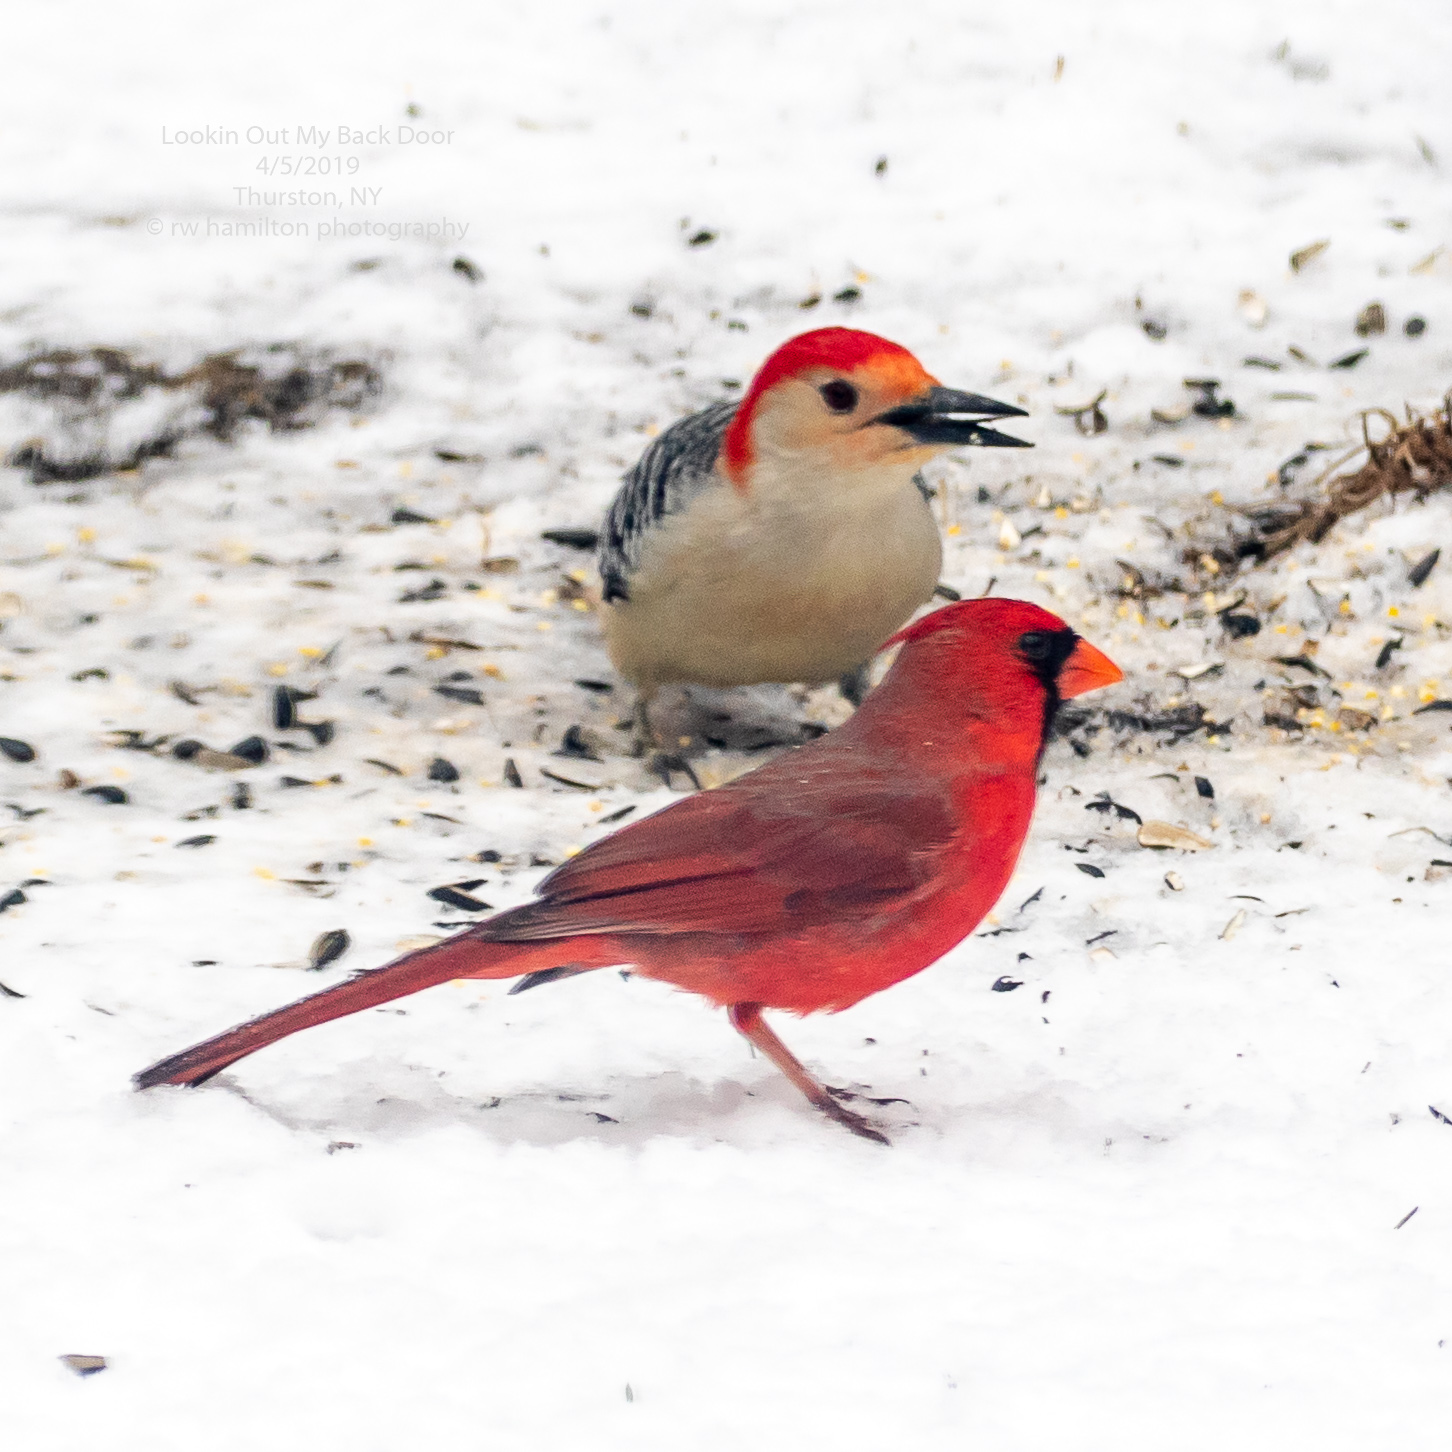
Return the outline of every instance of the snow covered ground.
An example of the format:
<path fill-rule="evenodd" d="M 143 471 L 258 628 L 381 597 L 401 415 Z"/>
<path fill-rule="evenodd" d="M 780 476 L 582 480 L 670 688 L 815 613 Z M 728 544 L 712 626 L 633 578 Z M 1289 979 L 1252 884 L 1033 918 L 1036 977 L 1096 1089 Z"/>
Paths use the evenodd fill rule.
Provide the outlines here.
<path fill-rule="evenodd" d="M 357 408 L 314 407 L 309 430 L 198 433 L 195 394 L 150 385 L 112 405 L 0 393 L 0 447 L 63 463 L 180 433 L 171 456 L 69 483 L 0 468 L 0 736 L 30 744 L 35 761 L 0 760 L 0 901 L 1 1077 L 0 1171 L 0 1437 L 16 1452 L 452 1448 L 1445 1448 L 1452 1391 L 1452 1011 L 1446 943 L 1452 872 L 1449 716 L 1415 708 L 1452 695 L 1452 555 L 1415 587 L 1411 567 L 1452 540 L 1449 499 L 1377 507 L 1274 565 L 1207 582 L 1181 554 L 1283 491 L 1274 471 L 1307 444 L 1352 437 L 1361 408 L 1435 405 L 1452 378 L 1452 124 L 1444 97 L 1452 14 L 1433 0 L 1304 3 L 826 6 L 104 5 L 75 0 L 8 13 L 0 131 L 0 363 L 109 346 L 174 375 L 231 349 L 271 371 L 363 361 L 382 382 Z M 524 900 L 547 865 L 672 795 L 623 753 L 622 710 L 572 552 L 539 531 L 595 523 L 621 471 L 673 417 L 732 391 L 782 338 L 830 320 L 871 328 L 910 346 L 943 381 L 1024 402 L 1034 454 L 974 453 L 938 469 L 951 584 L 1048 603 L 1121 662 L 1129 679 L 1095 704 L 1143 717 L 1201 705 L 1212 725 L 1182 736 L 1094 719 L 1051 749 L 1035 833 L 994 921 L 933 970 L 841 1016 L 779 1026 L 829 1078 L 911 1101 L 882 1109 L 887 1152 L 824 1123 L 702 1003 L 607 973 L 508 1000 L 500 988 L 458 984 L 288 1040 L 199 1091 L 131 1092 L 127 1076 L 153 1059 L 465 919 L 425 893 L 462 880 L 495 908 Z M 841 706 L 783 691 L 753 693 L 747 734 L 695 758 L 708 782 L 762 759 L 737 747 Z M 1150 850 L 1100 797 L 1213 842 L 1197 853 Z M 1173 421 L 1191 377 L 1216 377 L 1236 416 Z M 273 729 L 274 688 L 318 693 L 298 711 L 334 734 Z M 270 745 L 264 765 L 170 754 L 183 738 L 220 753 L 254 735 Z M 1085 437 L 1065 413 L 1105 390 L 1106 433 Z M 1186 589 L 1124 597 L 1124 562 Z M 349 952 L 313 975 L 309 945 L 341 927 Z M 1232 639 L 1218 616 L 1242 594 L 1260 634 Z M 576 724 L 602 760 L 554 756 Z M 1352 323 L 1375 300 L 1388 329 L 1362 340 Z M 106 1370 L 79 1377 L 64 1355 L 104 1355 Z"/>

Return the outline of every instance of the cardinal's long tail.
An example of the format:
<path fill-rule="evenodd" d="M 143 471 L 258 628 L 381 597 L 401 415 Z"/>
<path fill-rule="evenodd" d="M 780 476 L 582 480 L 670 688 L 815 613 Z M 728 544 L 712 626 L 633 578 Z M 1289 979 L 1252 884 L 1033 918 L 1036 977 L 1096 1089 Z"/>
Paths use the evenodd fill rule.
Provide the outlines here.
<path fill-rule="evenodd" d="M 607 940 L 585 937 L 539 942 L 495 942 L 467 933 L 410 953 L 378 969 L 364 971 L 347 980 L 225 1032 L 159 1062 L 135 1075 L 133 1081 L 140 1090 L 162 1084 L 198 1085 L 236 1061 L 294 1032 L 402 997 L 443 982 L 459 978 L 502 979 L 564 964 L 593 969 L 618 960 Z"/>

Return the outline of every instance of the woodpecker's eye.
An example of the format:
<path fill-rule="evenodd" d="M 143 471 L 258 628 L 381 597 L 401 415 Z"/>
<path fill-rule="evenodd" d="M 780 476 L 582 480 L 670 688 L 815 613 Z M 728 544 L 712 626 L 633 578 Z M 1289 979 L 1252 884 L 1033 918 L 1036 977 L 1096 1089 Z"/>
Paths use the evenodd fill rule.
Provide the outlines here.
<path fill-rule="evenodd" d="M 855 409 L 859 400 L 858 390 L 850 383 L 841 379 L 834 379 L 821 387 L 820 393 L 830 410 L 836 413 L 848 413 Z"/>

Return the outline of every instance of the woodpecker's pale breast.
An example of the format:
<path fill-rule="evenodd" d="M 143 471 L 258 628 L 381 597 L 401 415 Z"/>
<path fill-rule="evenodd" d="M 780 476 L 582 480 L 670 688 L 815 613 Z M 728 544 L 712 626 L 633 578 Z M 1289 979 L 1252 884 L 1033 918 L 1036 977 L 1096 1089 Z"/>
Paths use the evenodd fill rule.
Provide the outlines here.
<path fill-rule="evenodd" d="M 887 461 L 824 480 L 817 464 L 802 455 L 778 454 L 758 460 L 747 489 L 737 489 L 714 469 L 701 470 L 712 433 L 719 440 L 732 414 L 728 405 L 692 417 L 661 436 L 627 481 L 611 510 L 601 562 L 607 604 L 604 621 L 608 648 L 618 670 L 644 688 L 678 681 L 726 687 L 764 682 L 822 682 L 836 679 L 863 662 L 932 595 L 941 565 L 941 546 L 934 521 L 908 461 Z M 691 425 L 680 445 L 671 436 Z"/>

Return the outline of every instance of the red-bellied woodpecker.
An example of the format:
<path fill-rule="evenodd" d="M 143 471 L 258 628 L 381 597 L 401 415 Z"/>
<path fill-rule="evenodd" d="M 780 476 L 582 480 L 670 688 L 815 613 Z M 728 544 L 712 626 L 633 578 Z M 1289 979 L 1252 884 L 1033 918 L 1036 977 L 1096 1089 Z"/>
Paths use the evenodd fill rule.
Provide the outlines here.
<path fill-rule="evenodd" d="M 841 683 L 854 704 L 865 688 L 865 662 L 935 592 L 941 564 L 941 542 L 919 471 L 933 456 L 958 446 L 1027 446 L 985 425 L 983 419 L 1025 414 L 1020 408 L 941 386 L 905 348 L 870 333 L 833 326 L 790 339 L 765 361 L 739 404 L 720 403 L 679 421 L 657 438 L 626 478 L 608 511 L 599 554 L 607 648 L 614 665 L 640 692 L 640 722 L 656 689 L 672 682 L 727 687 L 768 682 Z"/>

